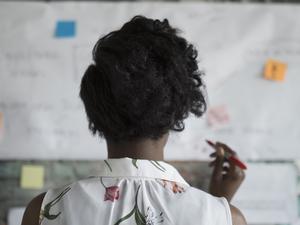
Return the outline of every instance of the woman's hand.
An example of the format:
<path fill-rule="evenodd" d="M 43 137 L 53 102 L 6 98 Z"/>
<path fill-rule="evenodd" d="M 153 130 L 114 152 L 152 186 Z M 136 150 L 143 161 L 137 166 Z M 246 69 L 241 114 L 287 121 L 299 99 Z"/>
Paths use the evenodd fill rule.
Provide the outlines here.
<path fill-rule="evenodd" d="M 237 157 L 237 154 L 225 144 L 217 142 L 214 148 L 215 148 L 216 152 L 212 153 L 210 156 L 216 159 L 209 164 L 209 166 L 214 166 L 212 176 L 210 182 L 209 189 L 209 193 L 215 196 L 220 197 L 224 197 L 230 202 L 236 192 L 245 178 L 245 172 L 240 168 L 233 163 L 227 160 L 224 156 L 224 151 L 228 151 L 236 157 Z"/>

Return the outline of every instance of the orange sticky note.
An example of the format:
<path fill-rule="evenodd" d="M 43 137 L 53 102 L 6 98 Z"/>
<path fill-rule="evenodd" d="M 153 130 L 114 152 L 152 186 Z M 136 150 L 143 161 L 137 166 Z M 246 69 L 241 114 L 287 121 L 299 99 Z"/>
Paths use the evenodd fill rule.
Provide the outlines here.
<path fill-rule="evenodd" d="M 276 60 L 270 59 L 266 62 L 264 72 L 264 78 L 270 80 L 279 81 L 283 81 L 285 78 L 286 71 L 287 69 L 287 65 L 284 63 Z"/>

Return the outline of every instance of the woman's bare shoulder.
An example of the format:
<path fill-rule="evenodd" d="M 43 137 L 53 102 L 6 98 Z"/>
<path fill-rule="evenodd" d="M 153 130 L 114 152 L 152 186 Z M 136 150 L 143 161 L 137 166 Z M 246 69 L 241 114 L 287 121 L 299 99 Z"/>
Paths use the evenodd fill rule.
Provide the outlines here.
<path fill-rule="evenodd" d="M 247 225 L 246 219 L 245 218 L 241 211 L 239 209 L 232 205 L 230 205 L 230 208 L 232 217 L 232 221 L 233 225 Z"/>
<path fill-rule="evenodd" d="M 30 201 L 25 210 L 22 221 L 22 225 L 38 225 L 39 223 L 39 218 L 41 206 L 46 192 L 37 196 Z"/>

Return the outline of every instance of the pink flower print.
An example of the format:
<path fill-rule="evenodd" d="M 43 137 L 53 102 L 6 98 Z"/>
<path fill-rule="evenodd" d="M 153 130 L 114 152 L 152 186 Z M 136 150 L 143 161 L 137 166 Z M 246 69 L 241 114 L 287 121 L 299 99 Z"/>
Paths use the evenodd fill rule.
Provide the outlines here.
<path fill-rule="evenodd" d="M 177 183 L 173 182 L 172 183 L 172 189 L 173 193 L 178 193 L 179 192 L 180 193 L 184 191 L 184 188 L 178 185 Z"/>
<path fill-rule="evenodd" d="M 119 186 L 115 186 L 117 185 L 107 187 L 104 183 L 102 177 L 100 177 L 100 181 L 102 185 L 105 189 L 104 201 L 109 200 L 113 202 L 114 200 L 118 200 L 119 198 Z"/>
<path fill-rule="evenodd" d="M 185 191 L 185 189 L 177 184 L 177 183 L 173 181 L 169 181 L 164 179 L 162 179 L 163 183 L 163 187 L 166 188 L 166 187 L 171 189 L 173 192 L 173 193 L 177 194 L 175 193 L 181 193 Z"/>
<path fill-rule="evenodd" d="M 118 200 L 119 198 L 119 187 L 117 186 L 109 186 L 111 187 L 106 187 L 106 193 L 105 191 L 104 201 L 109 200 L 113 202 L 114 200 Z"/>

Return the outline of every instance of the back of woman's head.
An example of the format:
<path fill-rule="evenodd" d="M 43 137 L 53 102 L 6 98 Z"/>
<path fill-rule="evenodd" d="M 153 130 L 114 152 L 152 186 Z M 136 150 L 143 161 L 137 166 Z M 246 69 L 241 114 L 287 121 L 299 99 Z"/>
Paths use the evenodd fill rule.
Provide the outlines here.
<path fill-rule="evenodd" d="M 184 130 L 184 119 L 188 117 L 190 112 L 199 117 L 205 112 L 206 108 L 205 96 L 202 90 L 204 86 L 202 79 L 203 72 L 198 70 L 197 59 L 198 53 L 194 46 L 178 35 L 181 30 L 170 26 L 166 18 L 162 21 L 150 19 L 140 15 L 134 17 L 128 22 L 124 24 L 120 30 L 113 31 L 99 39 L 93 50 L 93 59 L 95 63 L 88 67 L 81 82 L 80 96 L 84 104 L 91 132 L 114 141 L 130 141 L 141 138 L 150 138 L 155 140 L 159 138 L 170 130 L 177 131 Z"/>

